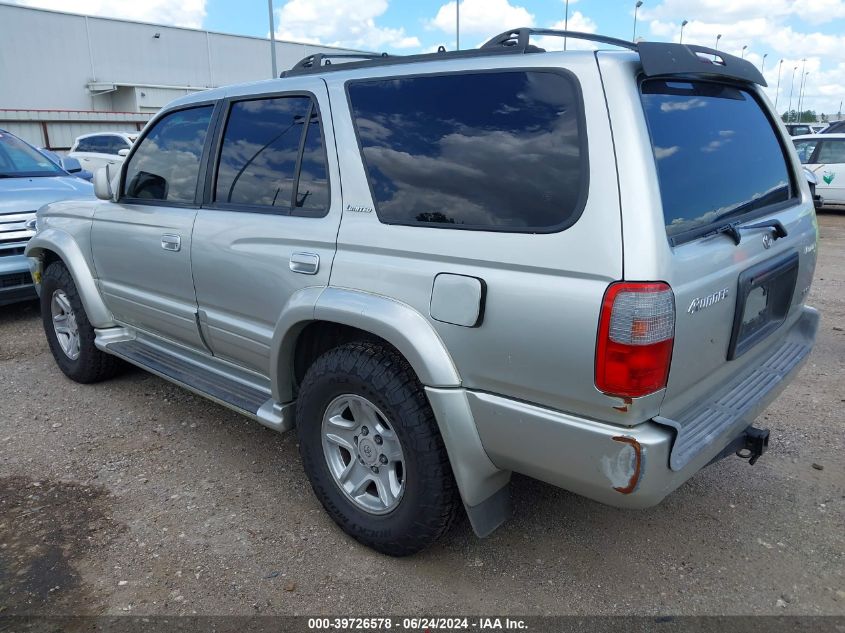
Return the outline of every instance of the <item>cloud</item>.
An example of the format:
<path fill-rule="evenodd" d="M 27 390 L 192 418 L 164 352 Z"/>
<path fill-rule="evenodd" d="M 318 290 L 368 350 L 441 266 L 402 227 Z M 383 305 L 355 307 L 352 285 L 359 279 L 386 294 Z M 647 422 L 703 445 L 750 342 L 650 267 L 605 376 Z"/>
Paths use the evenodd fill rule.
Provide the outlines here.
<path fill-rule="evenodd" d="M 675 154 L 680 150 L 680 146 L 673 146 L 666 148 L 654 146 L 654 152 L 656 160 L 661 160 L 669 157 Z"/>
<path fill-rule="evenodd" d="M 510 28 L 535 26 L 535 16 L 523 7 L 510 4 L 509 0 L 463 0 L 460 4 L 460 26 L 461 34 L 491 37 Z M 454 34 L 456 21 L 456 3 L 452 1 L 441 6 L 433 19 L 429 22 L 428 26 L 442 31 L 449 34 Z"/>
<path fill-rule="evenodd" d="M 201 28 L 206 14 L 206 0 L 76 0 L 71 3 L 66 0 L 14 0 L 17 4 L 33 7 L 78 13 L 82 14 L 116 18 L 160 24 L 193 28 Z"/>
<path fill-rule="evenodd" d="M 574 11 L 569 16 L 568 24 L 564 19 L 551 25 L 549 28 L 560 30 L 565 30 L 589 33 L 595 33 L 597 30 L 597 24 L 591 19 L 579 11 Z M 534 39 L 533 43 L 547 50 L 563 50 L 564 38 L 544 36 Z M 588 41 L 567 38 L 567 50 L 593 50 L 597 48 L 596 44 Z"/>
<path fill-rule="evenodd" d="M 368 50 L 420 48 L 421 44 L 418 38 L 407 34 L 404 28 L 379 27 L 375 21 L 388 10 L 388 0 L 351 1 L 347 0 L 290 0 L 276 11 L 278 27 L 276 36 L 281 39 Z"/>

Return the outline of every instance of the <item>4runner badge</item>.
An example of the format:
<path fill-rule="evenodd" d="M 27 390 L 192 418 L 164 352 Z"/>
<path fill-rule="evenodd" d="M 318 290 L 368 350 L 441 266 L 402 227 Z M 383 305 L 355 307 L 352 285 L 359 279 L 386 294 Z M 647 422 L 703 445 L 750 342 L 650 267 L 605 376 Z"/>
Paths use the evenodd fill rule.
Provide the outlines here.
<path fill-rule="evenodd" d="M 691 303 L 687 311 L 688 313 L 692 315 L 699 311 L 709 307 L 723 300 L 729 295 L 729 288 L 726 288 L 707 296 L 700 298 L 695 298 Z"/>

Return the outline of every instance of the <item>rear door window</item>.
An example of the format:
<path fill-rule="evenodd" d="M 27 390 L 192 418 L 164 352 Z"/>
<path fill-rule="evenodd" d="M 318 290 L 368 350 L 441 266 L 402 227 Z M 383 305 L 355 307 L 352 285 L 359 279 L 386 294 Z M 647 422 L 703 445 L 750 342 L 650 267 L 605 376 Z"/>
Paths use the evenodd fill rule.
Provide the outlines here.
<path fill-rule="evenodd" d="M 301 215 L 324 215 L 328 208 L 328 185 L 325 152 L 323 146 L 319 110 L 309 96 L 284 96 L 234 102 L 231 107 L 220 150 L 214 200 L 217 205 L 229 205 Z"/>
<path fill-rule="evenodd" d="M 700 236 L 722 221 L 733 221 L 740 217 L 758 215 L 792 200 L 794 194 L 786 156 L 772 123 L 753 94 L 744 89 L 724 84 L 699 81 L 645 80 L 641 86 L 642 100 L 651 138 L 657 169 L 667 234 L 674 245 Z"/>
<path fill-rule="evenodd" d="M 581 99 L 576 79 L 570 73 L 520 70 L 392 78 L 349 82 L 348 92 L 356 129 L 379 220 L 385 223 L 452 228 L 524 232 L 545 232 L 560 230 L 576 222 L 583 208 L 587 186 L 586 142 Z"/>

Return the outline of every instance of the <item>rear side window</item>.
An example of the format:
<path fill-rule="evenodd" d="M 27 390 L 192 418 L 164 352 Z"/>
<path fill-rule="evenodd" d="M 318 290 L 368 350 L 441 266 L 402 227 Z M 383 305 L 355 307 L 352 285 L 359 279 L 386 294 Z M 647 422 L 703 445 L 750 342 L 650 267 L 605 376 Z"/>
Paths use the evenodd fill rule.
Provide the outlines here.
<path fill-rule="evenodd" d="M 215 191 L 215 202 L 219 204 L 273 209 L 285 213 L 308 215 L 322 215 L 328 209 L 328 186 L 326 165 L 318 110 L 311 99 L 305 95 L 234 102 L 232 103 L 221 146 Z"/>
<path fill-rule="evenodd" d="M 583 209 L 587 183 L 586 144 L 580 95 L 576 80 L 569 73 L 542 71 L 501 71 L 369 80 L 349 83 L 348 92 L 356 129 L 379 218 L 383 223 L 526 232 L 546 232 L 563 229 L 575 222 Z"/>
<path fill-rule="evenodd" d="M 826 140 L 821 142 L 815 162 L 819 164 L 838 163 L 845 163 L 845 141 L 831 140 Z"/>
<path fill-rule="evenodd" d="M 748 91 L 728 85 L 708 82 L 648 80 L 642 83 L 642 98 L 656 162 L 667 234 L 674 245 L 697 237 L 722 220 L 732 220 L 788 201 L 792 196 L 791 180 L 784 152 L 771 122 L 753 95 Z"/>
<path fill-rule="evenodd" d="M 201 158 L 213 109 L 211 105 L 173 112 L 160 119 L 140 143 L 127 166 L 125 178 L 125 197 L 144 200 L 156 200 L 180 203 L 193 203 L 195 198 Z"/>

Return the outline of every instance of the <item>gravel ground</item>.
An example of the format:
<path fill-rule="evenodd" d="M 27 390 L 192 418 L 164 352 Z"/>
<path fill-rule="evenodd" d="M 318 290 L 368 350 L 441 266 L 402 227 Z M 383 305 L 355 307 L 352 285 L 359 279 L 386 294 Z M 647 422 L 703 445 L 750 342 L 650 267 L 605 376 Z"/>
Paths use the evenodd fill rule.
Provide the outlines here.
<path fill-rule="evenodd" d="M 798 378 L 759 421 L 772 430 L 771 450 L 754 468 L 733 457 L 703 471 L 655 508 L 642 511 L 615 510 L 526 478 L 513 479 L 514 518 L 487 540 L 477 540 L 464 519 L 438 545 L 415 557 L 391 560 L 359 545 L 336 528 L 313 497 L 299 462 L 294 434 L 279 435 L 144 372 L 134 370 L 108 383 L 84 387 L 66 380 L 56 368 L 43 337 L 37 305 L 25 304 L 0 309 L 0 612 L 54 614 L 427 614 L 474 613 L 533 614 L 845 614 L 845 453 L 843 443 L 845 396 L 845 214 L 821 214 L 820 260 L 810 300 L 823 314 L 816 350 Z"/>

